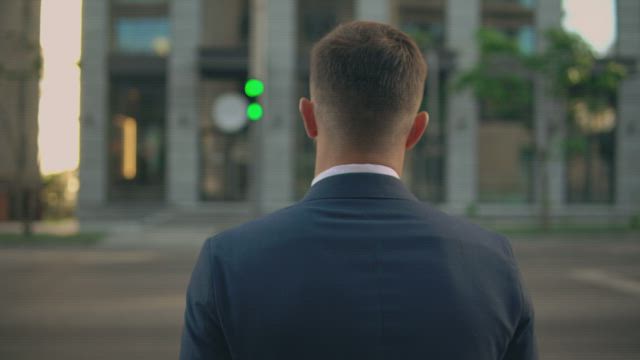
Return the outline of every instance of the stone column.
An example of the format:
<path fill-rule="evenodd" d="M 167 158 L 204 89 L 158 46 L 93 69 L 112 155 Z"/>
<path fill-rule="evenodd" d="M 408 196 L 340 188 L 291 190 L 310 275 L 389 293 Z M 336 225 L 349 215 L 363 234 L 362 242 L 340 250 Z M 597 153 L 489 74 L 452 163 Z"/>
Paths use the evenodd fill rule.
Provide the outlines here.
<path fill-rule="evenodd" d="M 636 0 L 617 0 L 618 32 L 617 55 L 621 57 L 635 60 L 635 69 L 619 88 L 618 99 L 617 119 L 616 178 L 616 192 L 615 197 L 616 205 L 622 210 L 627 213 L 637 214 L 640 210 L 640 162 L 638 158 L 640 154 L 640 27 L 640 3 Z"/>
<path fill-rule="evenodd" d="M 540 77 L 535 80 L 534 117 L 535 141 L 538 148 L 545 153 L 547 160 L 539 159 L 536 164 L 534 175 L 535 181 L 535 199 L 542 207 L 546 197 L 550 214 L 564 205 L 566 197 L 565 191 L 566 187 L 566 178 L 563 142 L 566 136 L 566 102 L 553 95 L 549 79 Z M 562 0 L 537 0 L 536 23 L 537 50 L 542 51 L 546 48 L 545 33 L 548 29 L 561 27 L 562 15 Z"/>
<path fill-rule="evenodd" d="M 167 135 L 167 199 L 170 204 L 181 206 L 194 205 L 198 200 L 199 171 L 198 154 L 199 145 L 198 130 L 198 75 L 197 60 L 200 35 L 201 13 L 201 0 L 170 1 L 171 37 L 171 51 L 168 62 L 167 102 L 168 106 Z"/>
<path fill-rule="evenodd" d="M 83 4 L 82 27 L 83 31 L 82 42 L 81 77 L 81 113 L 80 124 L 81 128 L 80 161 L 79 171 L 80 187 L 78 197 L 78 208 L 94 207 L 104 205 L 107 200 L 108 175 L 107 166 L 107 141 L 109 121 L 108 88 L 109 14 L 109 2 L 101 0 L 84 0 Z"/>
<path fill-rule="evenodd" d="M 296 0 L 253 0 L 251 5 L 253 14 L 250 53 L 250 76 L 260 79 L 265 83 L 265 91 L 261 98 L 265 110 L 262 120 L 252 124 L 253 164 L 252 178 L 253 186 L 252 197 L 255 202 L 255 214 L 260 215 L 290 204 L 293 200 L 294 168 L 294 126 L 300 126 L 297 112 L 296 83 L 296 23 L 297 19 Z"/>
<path fill-rule="evenodd" d="M 355 0 L 355 18 L 358 20 L 367 20 L 380 22 L 385 23 L 391 23 L 391 10 L 389 2 L 391 0 Z"/>
<path fill-rule="evenodd" d="M 476 201 L 477 195 L 477 144 L 478 110 L 477 102 L 471 90 L 460 91 L 450 90 L 448 99 L 447 108 L 446 134 L 447 138 L 446 147 L 446 199 L 447 207 L 453 212 L 461 213 Z M 481 0 L 448 0 L 446 10 L 446 46 L 454 52 L 456 60 L 456 70 L 450 75 L 450 81 L 455 81 L 460 73 L 472 68 L 478 59 L 478 48 L 476 38 L 476 34 L 480 26 L 481 18 Z"/>

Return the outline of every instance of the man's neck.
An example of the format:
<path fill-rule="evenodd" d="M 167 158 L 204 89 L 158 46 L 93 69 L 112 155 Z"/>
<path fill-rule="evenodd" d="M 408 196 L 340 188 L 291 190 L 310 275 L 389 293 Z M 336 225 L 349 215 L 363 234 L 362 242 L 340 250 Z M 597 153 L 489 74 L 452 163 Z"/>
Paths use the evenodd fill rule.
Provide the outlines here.
<path fill-rule="evenodd" d="M 387 166 L 394 170 L 398 175 L 402 175 L 404 156 L 404 152 L 400 155 L 394 154 L 383 154 L 385 155 L 376 154 L 323 154 L 318 151 L 316 154 L 315 171 L 315 176 L 330 168 L 338 165 L 355 164 L 375 164 Z"/>

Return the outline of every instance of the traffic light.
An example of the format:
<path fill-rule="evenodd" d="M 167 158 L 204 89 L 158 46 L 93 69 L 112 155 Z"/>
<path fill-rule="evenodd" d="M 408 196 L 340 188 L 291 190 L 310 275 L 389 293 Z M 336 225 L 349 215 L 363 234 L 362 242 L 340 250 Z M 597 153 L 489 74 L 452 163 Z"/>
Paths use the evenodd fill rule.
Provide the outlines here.
<path fill-rule="evenodd" d="M 262 118 L 264 111 L 262 105 L 258 102 L 258 98 L 264 91 L 264 85 L 262 81 L 255 79 L 250 79 L 246 81 L 244 89 L 246 95 L 250 100 L 250 101 L 246 109 L 247 118 L 252 121 L 258 121 Z"/>

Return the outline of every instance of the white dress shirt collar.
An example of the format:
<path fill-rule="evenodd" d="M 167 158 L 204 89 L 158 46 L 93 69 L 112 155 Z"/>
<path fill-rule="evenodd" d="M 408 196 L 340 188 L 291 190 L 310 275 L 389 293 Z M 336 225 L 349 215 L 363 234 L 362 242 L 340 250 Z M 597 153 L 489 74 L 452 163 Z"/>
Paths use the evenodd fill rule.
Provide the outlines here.
<path fill-rule="evenodd" d="M 334 166 L 322 172 L 315 177 L 310 185 L 312 186 L 321 180 L 331 176 L 349 173 L 373 173 L 385 175 L 392 176 L 399 179 L 400 178 L 396 171 L 389 167 L 384 165 L 376 164 L 345 164 Z"/>

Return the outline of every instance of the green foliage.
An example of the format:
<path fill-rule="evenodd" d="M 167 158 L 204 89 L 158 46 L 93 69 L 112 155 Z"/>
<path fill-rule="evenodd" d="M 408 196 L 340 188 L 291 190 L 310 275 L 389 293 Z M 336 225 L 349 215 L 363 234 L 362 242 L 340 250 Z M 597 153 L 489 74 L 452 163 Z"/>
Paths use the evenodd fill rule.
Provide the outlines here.
<path fill-rule="evenodd" d="M 521 53 L 517 44 L 515 41 L 509 38 L 504 34 L 496 30 L 488 28 L 484 28 L 479 31 L 477 35 L 477 40 L 479 41 L 481 52 L 481 57 L 486 59 L 486 58 L 497 55 L 506 55 L 520 57 Z"/>
<path fill-rule="evenodd" d="M 486 70 L 485 65 L 481 65 L 461 77 L 457 88 L 472 87 L 476 96 L 483 101 L 486 113 L 493 117 L 504 119 L 512 119 L 519 118 L 523 113 L 531 109 L 533 96 L 531 84 L 524 79 L 515 75 L 507 74 L 495 75 Z"/>
<path fill-rule="evenodd" d="M 504 119 L 519 119 L 529 112 L 532 107 L 533 94 L 530 81 L 521 74 L 516 74 L 500 69 L 496 66 L 496 61 L 502 61 L 526 71 L 528 68 L 522 65 L 528 62 L 527 57 L 519 48 L 516 42 L 498 31 L 489 29 L 482 29 L 477 36 L 480 48 L 480 60 L 475 67 L 462 75 L 455 84 L 456 89 L 471 88 L 475 94 L 482 102 L 485 112 L 489 116 Z"/>
<path fill-rule="evenodd" d="M 626 77 L 626 69 L 620 64 L 612 60 L 602 63 L 598 63 L 594 52 L 589 45 L 579 35 L 558 29 L 552 29 L 545 33 L 548 45 L 544 52 L 537 57 L 538 70 L 552 79 L 552 91 L 568 100 L 571 105 L 580 102 L 585 103 L 591 112 L 598 112 L 610 107 L 614 106 L 616 93 L 620 83 Z"/>
<path fill-rule="evenodd" d="M 566 99 L 573 110 L 573 105 L 580 102 L 586 104 L 591 113 L 602 111 L 614 105 L 617 90 L 626 73 L 625 67 L 614 61 L 598 62 L 594 51 L 579 35 L 560 29 L 552 29 L 545 33 L 547 47 L 541 54 L 526 54 L 520 50 L 516 42 L 497 30 L 483 29 L 477 35 L 480 51 L 480 58 L 476 66 L 461 75 L 455 85 L 458 90 L 471 88 L 491 115 L 507 119 L 517 117 L 523 113 L 530 112 L 533 99 L 533 93 L 530 80 L 533 75 L 543 75 L 551 80 L 551 89 L 556 95 Z"/>

